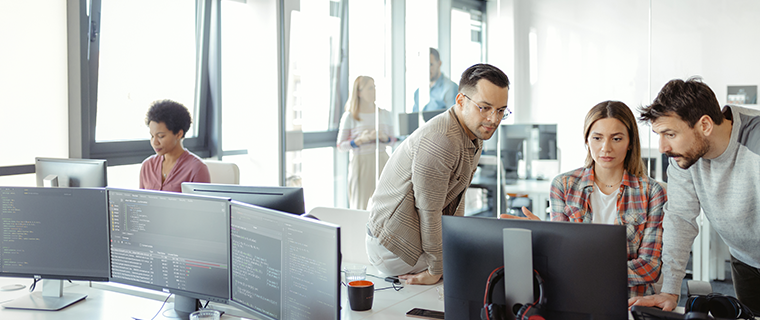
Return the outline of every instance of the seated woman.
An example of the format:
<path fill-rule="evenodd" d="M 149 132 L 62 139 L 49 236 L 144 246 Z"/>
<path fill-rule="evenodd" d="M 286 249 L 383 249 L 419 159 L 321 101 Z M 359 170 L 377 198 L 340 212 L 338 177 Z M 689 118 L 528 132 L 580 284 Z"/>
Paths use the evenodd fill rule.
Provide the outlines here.
<path fill-rule="evenodd" d="M 181 192 L 181 182 L 210 182 L 210 176 L 208 168 L 200 158 L 183 147 L 182 141 L 191 124 L 191 116 L 186 107 L 177 102 L 169 100 L 161 100 L 153 103 L 146 116 L 146 125 L 150 128 L 151 144 L 156 153 L 143 161 L 140 174 L 140 189 L 148 189 L 177 192 Z"/>
<path fill-rule="evenodd" d="M 584 167 L 561 174 L 554 178 L 551 187 L 551 220 L 576 222 L 625 225 L 627 231 L 628 275 L 629 297 L 654 294 L 653 285 L 660 276 L 661 263 L 663 206 L 667 199 L 665 190 L 655 181 L 646 176 L 642 159 L 637 125 L 631 110 L 624 103 L 616 101 L 605 101 L 594 106 L 586 115 L 584 127 L 584 136 L 587 152 L 587 156 Z M 522 212 L 530 219 L 539 220 L 523 206 Z M 509 215 L 502 215 L 502 218 L 516 218 Z"/>

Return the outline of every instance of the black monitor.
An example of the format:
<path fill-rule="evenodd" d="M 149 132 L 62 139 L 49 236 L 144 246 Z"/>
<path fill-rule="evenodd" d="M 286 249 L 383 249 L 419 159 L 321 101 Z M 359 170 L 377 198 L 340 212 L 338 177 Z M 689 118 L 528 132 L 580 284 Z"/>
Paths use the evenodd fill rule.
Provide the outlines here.
<path fill-rule="evenodd" d="M 415 112 L 416 113 L 399 113 L 399 136 L 405 136 L 409 135 L 415 131 L 419 126 L 419 118 L 420 114 Z M 449 109 L 438 109 L 440 110 L 425 111 L 421 112 L 423 120 L 426 122 L 439 114 L 447 111 Z"/>
<path fill-rule="evenodd" d="M 586 319 L 627 319 L 627 241 L 625 227 L 617 225 L 587 224 L 582 223 L 443 216 L 442 226 L 444 261 L 445 313 L 447 319 L 480 319 L 480 311 L 483 305 L 486 282 L 491 272 L 496 268 L 503 265 L 503 228 L 521 228 L 531 230 L 532 236 L 533 268 L 542 276 L 546 303 L 542 309 L 544 318 L 569 320 Z M 504 285 L 495 285 L 493 302 L 505 305 Z M 505 270 L 505 276 L 509 276 L 509 270 Z"/>
<path fill-rule="evenodd" d="M 110 234 L 111 252 L 111 281 L 175 294 L 174 311 L 184 318 L 199 307 L 198 299 L 226 303 L 229 297 L 229 199 L 149 190 L 132 190 L 107 188 L 111 226 Z"/>
<path fill-rule="evenodd" d="M 340 319 L 340 227 L 331 224 L 243 203 L 232 201 L 231 212 L 231 304 L 257 315 L 270 319 Z"/>
<path fill-rule="evenodd" d="M 35 161 L 36 182 L 38 187 L 49 186 L 44 183 L 46 178 L 55 181 L 52 186 L 67 187 L 107 187 L 107 161 L 100 159 L 67 159 L 41 158 L 37 157 Z"/>
<path fill-rule="evenodd" d="M 196 194 L 225 197 L 242 202 L 276 210 L 299 215 L 305 213 L 303 188 L 299 187 L 276 187 L 246 186 L 226 184 L 194 183 L 188 182 L 182 182 L 182 193 Z"/>
<path fill-rule="evenodd" d="M 106 211 L 106 190 L 101 188 L 42 188 L 20 187 L 0 187 L 0 219 L 2 223 L 0 230 L 0 277 L 25 277 L 39 279 L 107 281 L 109 273 L 108 240 L 108 221 Z M 38 292 L 3 305 L 7 308 L 58 310 L 87 296 L 67 293 L 60 295 L 61 285 L 60 281 L 45 281 L 42 294 Z"/>
<path fill-rule="evenodd" d="M 531 178 L 531 165 L 533 160 L 558 160 L 557 143 L 557 124 L 510 124 L 508 125 L 502 125 L 500 129 L 501 149 L 502 149 L 501 158 L 505 171 L 505 179 Z M 519 160 L 524 160 L 526 167 L 526 177 L 518 177 L 518 164 Z"/>

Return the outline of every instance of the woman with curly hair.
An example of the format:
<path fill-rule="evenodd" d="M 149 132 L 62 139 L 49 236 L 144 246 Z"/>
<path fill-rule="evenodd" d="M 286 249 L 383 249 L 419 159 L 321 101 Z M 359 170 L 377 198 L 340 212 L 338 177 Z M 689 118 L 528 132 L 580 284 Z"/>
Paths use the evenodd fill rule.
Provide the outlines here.
<path fill-rule="evenodd" d="M 210 182 L 210 176 L 208 168 L 200 158 L 183 147 L 182 141 L 192 122 L 190 114 L 186 107 L 179 103 L 171 100 L 161 100 L 153 103 L 147 113 L 145 121 L 150 130 L 151 144 L 156 153 L 143 161 L 140 174 L 140 189 L 147 189 L 176 192 L 181 192 L 181 182 Z"/>

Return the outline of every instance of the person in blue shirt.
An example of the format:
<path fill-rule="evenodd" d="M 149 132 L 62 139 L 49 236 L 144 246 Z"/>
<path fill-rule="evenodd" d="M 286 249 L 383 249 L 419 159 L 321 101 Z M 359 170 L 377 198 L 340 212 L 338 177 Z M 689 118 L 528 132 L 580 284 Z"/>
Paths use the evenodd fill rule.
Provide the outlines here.
<path fill-rule="evenodd" d="M 440 68 L 442 64 L 439 53 L 436 49 L 430 48 L 430 102 L 424 106 L 422 111 L 429 111 L 446 109 L 454 105 L 456 97 L 458 93 L 458 86 L 441 72 Z M 417 89 L 414 94 L 414 103 L 413 112 L 419 112 L 419 89 Z"/>

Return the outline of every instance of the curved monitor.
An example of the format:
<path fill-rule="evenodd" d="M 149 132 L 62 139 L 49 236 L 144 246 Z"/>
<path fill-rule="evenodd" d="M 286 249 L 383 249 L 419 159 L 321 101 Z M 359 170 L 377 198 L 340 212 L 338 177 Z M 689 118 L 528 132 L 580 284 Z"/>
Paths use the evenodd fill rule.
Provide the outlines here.
<path fill-rule="evenodd" d="M 542 276 L 546 304 L 540 309 L 544 318 L 569 320 L 590 319 L 626 319 L 628 294 L 627 279 L 627 241 L 625 227 L 617 225 L 590 224 L 582 223 L 443 216 L 442 225 L 444 260 L 444 303 L 446 317 L 454 319 L 478 319 L 483 306 L 485 287 L 489 275 L 495 268 L 504 265 L 504 244 L 503 228 L 529 229 L 532 234 L 532 267 Z M 498 304 L 505 304 L 504 285 L 496 285 L 491 301 Z M 505 277 L 509 277 L 509 271 L 505 269 Z M 507 306 L 507 310 L 512 310 L 512 306 Z"/>
<path fill-rule="evenodd" d="M 0 218 L 2 225 L 0 229 L 0 277 L 25 277 L 39 279 L 55 279 L 107 281 L 109 276 L 108 221 L 106 214 L 106 189 L 74 188 L 54 188 L 0 187 Z M 19 299 L 17 303 L 4 304 L 4 308 L 41 309 L 58 310 L 85 297 L 81 295 L 78 300 L 65 302 L 69 293 L 62 296 L 44 297 L 32 295 Z"/>
<path fill-rule="evenodd" d="M 182 182 L 182 193 L 198 194 L 211 196 L 226 197 L 238 201 L 263 207 L 280 211 L 299 215 L 305 213 L 303 188 L 297 187 L 274 187 L 246 186 L 226 184 L 194 183 L 188 182 Z"/>
<path fill-rule="evenodd" d="M 111 224 L 110 236 L 111 250 L 111 281 L 175 294 L 174 310 L 183 317 L 197 309 L 198 299 L 226 303 L 229 297 L 229 199 L 167 192 L 108 188 L 109 213 Z"/>
<path fill-rule="evenodd" d="M 36 182 L 38 187 L 46 186 L 44 180 L 49 177 L 57 179 L 57 185 L 52 186 L 69 187 L 107 187 L 107 161 L 100 159 L 67 159 L 41 158 L 37 157 L 35 161 Z"/>
<path fill-rule="evenodd" d="M 270 319 L 340 319 L 340 227 L 328 223 L 238 202 L 232 200 L 231 211 L 231 292 L 230 303 L 252 313 Z"/>

